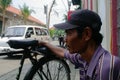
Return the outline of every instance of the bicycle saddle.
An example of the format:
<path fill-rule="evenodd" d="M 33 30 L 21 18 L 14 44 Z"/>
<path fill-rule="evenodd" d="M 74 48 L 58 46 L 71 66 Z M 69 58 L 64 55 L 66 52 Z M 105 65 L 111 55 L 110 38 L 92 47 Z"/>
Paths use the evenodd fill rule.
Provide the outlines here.
<path fill-rule="evenodd" d="M 24 49 L 30 47 L 39 45 L 38 44 L 38 40 L 10 40 L 7 42 L 11 48 L 20 49 L 20 48 Z"/>

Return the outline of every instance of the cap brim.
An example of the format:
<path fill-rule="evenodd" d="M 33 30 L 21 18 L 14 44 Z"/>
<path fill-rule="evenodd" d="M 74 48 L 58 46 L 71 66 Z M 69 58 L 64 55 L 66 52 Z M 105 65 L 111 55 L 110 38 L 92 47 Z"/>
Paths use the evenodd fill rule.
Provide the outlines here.
<path fill-rule="evenodd" d="M 66 22 L 65 23 L 55 24 L 54 27 L 58 29 L 63 29 L 64 30 L 71 29 L 79 27 L 80 26 L 69 24 L 71 23 Z"/>

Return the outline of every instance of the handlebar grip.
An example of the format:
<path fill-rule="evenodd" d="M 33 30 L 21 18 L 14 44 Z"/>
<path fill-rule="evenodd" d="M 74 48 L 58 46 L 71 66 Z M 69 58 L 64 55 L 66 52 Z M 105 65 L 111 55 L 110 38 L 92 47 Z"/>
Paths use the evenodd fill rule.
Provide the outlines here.
<path fill-rule="evenodd" d="M 50 55 L 54 55 L 51 50 L 44 46 L 39 46 L 36 48 L 36 52 L 37 51 L 43 54 L 44 55 L 49 56 Z"/>

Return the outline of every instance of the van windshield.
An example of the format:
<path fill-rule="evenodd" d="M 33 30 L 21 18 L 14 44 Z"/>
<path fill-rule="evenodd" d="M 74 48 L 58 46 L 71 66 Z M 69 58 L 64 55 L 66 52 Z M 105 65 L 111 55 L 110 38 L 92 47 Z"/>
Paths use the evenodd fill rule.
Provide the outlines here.
<path fill-rule="evenodd" d="M 23 36 L 25 31 L 25 27 L 10 27 L 8 28 L 7 29 L 7 30 L 4 35 L 6 37 L 19 37 Z"/>

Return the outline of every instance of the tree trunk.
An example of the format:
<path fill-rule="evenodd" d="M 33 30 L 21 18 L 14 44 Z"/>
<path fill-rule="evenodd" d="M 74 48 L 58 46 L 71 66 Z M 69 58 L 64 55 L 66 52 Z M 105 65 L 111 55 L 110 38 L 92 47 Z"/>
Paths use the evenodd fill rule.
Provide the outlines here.
<path fill-rule="evenodd" d="M 47 23 L 47 27 L 49 30 L 50 22 L 50 16 L 53 6 L 55 2 L 55 0 L 53 0 L 53 4 L 52 2 L 48 15 L 47 20 L 48 18 Z"/>
<path fill-rule="evenodd" d="M 2 34 L 5 30 L 5 11 L 3 11 L 3 15 L 2 22 Z"/>

